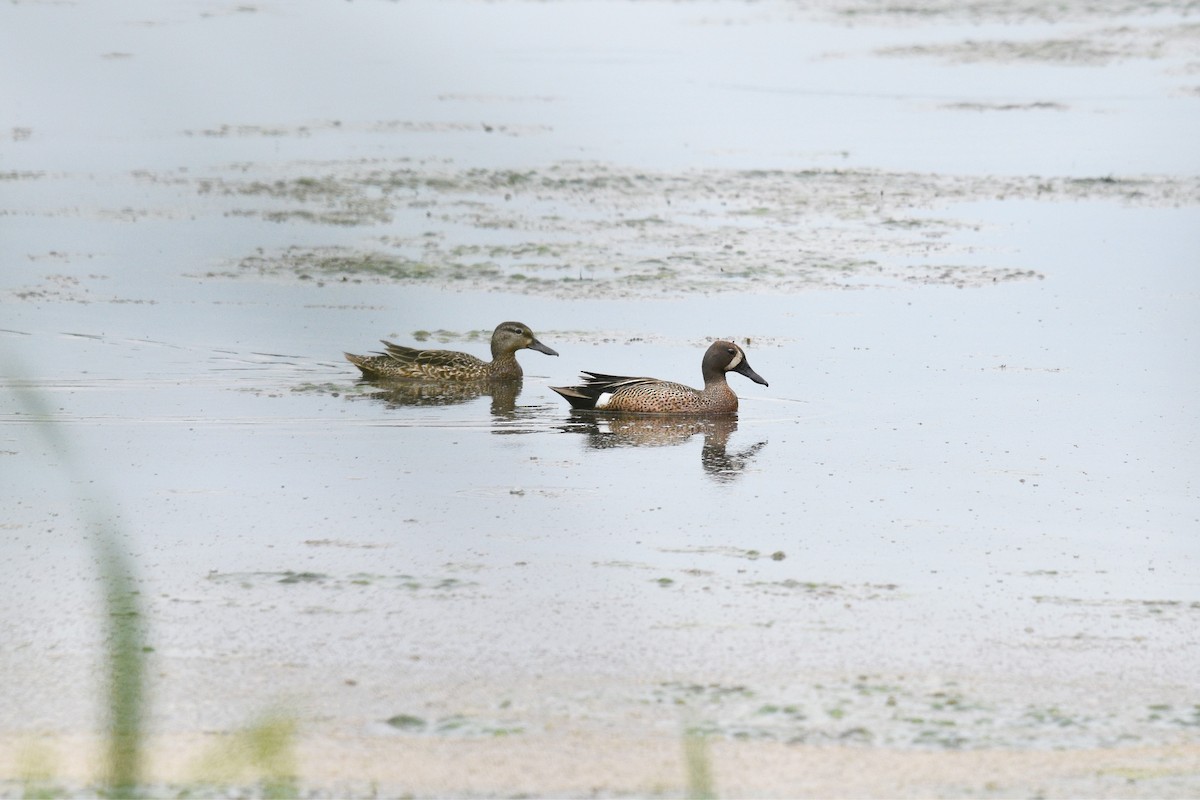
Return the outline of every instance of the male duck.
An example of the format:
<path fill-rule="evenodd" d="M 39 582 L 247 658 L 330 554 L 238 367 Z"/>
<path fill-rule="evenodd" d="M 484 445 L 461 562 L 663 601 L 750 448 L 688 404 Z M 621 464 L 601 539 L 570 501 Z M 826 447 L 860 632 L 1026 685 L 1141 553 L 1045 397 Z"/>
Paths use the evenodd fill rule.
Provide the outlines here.
<path fill-rule="evenodd" d="M 497 326 L 491 338 L 492 362 L 486 362 L 467 353 L 444 350 L 426 350 L 406 347 L 383 340 L 387 352 L 364 356 L 346 353 L 345 358 L 359 368 L 364 379 L 410 379 L 440 381 L 520 380 L 524 374 L 515 357 L 515 351 L 522 349 L 531 349 L 548 355 L 557 356 L 558 352 L 539 342 L 529 327 L 519 322 L 508 321 Z"/>
<path fill-rule="evenodd" d="M 703 390 L 697 390 L 682 384 L 644 377 L 622 377 L 590 372 L 583 372 L 584 384 L 571 387 L 551 387 L 575 408 L 623 412 L 682 414 L 719 414 L 737 412 L 739 400 L 727 383 L 726 372 L 737 372 L 762 385 L 769 384 L 749 366 L 743 349 L 733 342 L 717 340 L 709 347 L 702 360 Z"/>

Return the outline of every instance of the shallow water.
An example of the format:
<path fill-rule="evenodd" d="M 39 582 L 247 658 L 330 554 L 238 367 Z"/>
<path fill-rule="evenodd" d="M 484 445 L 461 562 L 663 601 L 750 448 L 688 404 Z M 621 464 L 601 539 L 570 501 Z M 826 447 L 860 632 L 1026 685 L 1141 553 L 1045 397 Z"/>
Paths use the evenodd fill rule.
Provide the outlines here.
<path fill-rule="evenodd" d="M 228 731 L 281 706 L 313 737 L 554 737 L 559 730 L 674 736 L 685 723 L 734 740 L 930 748 L 1043 748 L 1196 742 L 1199 370 L 1195 367 L 1200 216 L 1194 49 L 1188 11 L 1098 19 L 1082 6 L 1051 20 L 937 10 L 918 22 L 836 4 L 808 14 L 768 3 L 462 3 L 338 4 L 9 5 L 0 14 L 6 52 L 31 78 L 0 90 L 13 121 L 2 151 L 4 404 L 0 409 L 6 630 L 4 736 L 90 731 L 96 727 L 97 579 L 83 519 L 108 515 L 136 561 L 153 649 L 153 732 Z M 731 377 L 743 405 L 735 421 L 612 420 L 572 414 L 548 386 L 572 382 L 580 369 L 699 382 L 699 354 L 712 337 L 736 337 L 769 388 Z M 505 318 L 524 320 L 560 357 L 521 353 L 527 376 L 515 397 L 362 385 L 340 353 L 372 351 L 380 337 L 486 353 L 486 331 Z M 964 49 L 963 41 L 1078 41 L 1066 64 L 1059 50 Z M 37 432 L 52 423 L 71 451 L 50 453 Z M 54 419 L 31 419 L 22 390 L 40 395 Z M 83 485 L 63 483 L 64 462 L 82 468 Z M 1191 791 L 1147 780 L 1146 791 Z"/>

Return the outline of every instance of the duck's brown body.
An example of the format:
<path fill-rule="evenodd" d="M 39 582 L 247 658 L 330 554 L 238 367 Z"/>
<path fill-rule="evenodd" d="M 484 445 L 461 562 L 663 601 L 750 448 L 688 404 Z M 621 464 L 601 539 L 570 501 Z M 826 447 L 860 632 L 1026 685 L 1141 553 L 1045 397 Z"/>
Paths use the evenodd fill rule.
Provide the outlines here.
<path fill-rule="evenodd" d="M 517 322 L 503 322 L 495 329 L 491 341 L 492 362 L 488 362 L 463 352 L 412 348 L 384 341 L 385 352 L 368 355 L 345 354 L 346 359 L 359 368 L 364 378 L 371 380 L 404 379 L 434 381 L 456 381 L 467 382 L 517 380 L 523 377 L 523 371 L 515 356 L 516 350 L 531 349 L 557 357 L 557 352 L 538 341 L 528 326 Z"/>
<path fill-rule="evenodd" d="M 583 372 L 584 382 L 576 387 L 550 387 L 566 399 L 574 408 L 615 412 L 681 414 L 718 414 L 733 413 L 738 410 L 738 398 L 727 383 L 726 374 L 731 371 L 737 372 L 764 386 L 768 383 L 751 369 L 741 348 L 732 342 L 718 340 L 708 348 L 702 362 L 704 387 L 701 391 L 679 383 L 643 377 L 624 377 L 591 372 Z"/>

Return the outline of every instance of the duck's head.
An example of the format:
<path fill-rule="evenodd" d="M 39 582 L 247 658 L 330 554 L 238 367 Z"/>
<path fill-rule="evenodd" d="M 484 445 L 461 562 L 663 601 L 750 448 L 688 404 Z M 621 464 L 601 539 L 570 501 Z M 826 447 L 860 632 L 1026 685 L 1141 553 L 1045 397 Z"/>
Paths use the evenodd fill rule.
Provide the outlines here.
<path fill-rule="evenodd" d="M 520 322 L 508 321 L 497 326 L 492 336 L 491 347 L 493 358 L 506 354 L 511 354 L 520 349 L 531 349 L 552 356 L 558 356 L 557 352 L 539 341 L 528 326 Z"/>
<path fill-rule="evenodd" d="M 767 381 L 755 372 L 749 365 L 744 352 L 741 347 L 731 341 L 717 340 L 712 343 L 706 352 L 702 364 L 702 371 L 706 381 L 711 376 L 721 375 L 730 372 L 736 372 L 745 376 L 755 382 L 765 386 L 769 385 Z"/>

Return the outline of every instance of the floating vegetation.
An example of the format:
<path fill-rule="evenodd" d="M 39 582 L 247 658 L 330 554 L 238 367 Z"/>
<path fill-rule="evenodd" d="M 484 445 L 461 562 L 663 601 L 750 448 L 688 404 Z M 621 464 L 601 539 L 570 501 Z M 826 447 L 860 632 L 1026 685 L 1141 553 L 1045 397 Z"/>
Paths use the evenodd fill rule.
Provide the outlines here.
<path fill-rule="evenodd" d="M 384 722 L 390 727 L 407 734 L 431 736 L 450 736 L 474 738 L 487 737 L 500 737 L 520 734 L 525 732 L 524 725 L 509 721 L 483 720 L 463 714 L 454 714 L 433 719 L 426 719 L 415 715 L 400 713 L 389 718 Z"/>
<path fill-rule="evenodd" d="M 668 702 L 677 705 L 694 704 L 698 702 L 704 704 L 719 703 L 732 698 L 743 700 L 753 698 L 755 693 L 745 686 L 740 684 L 728 685 L 717 683 L 693 683 L 674 681 L 659 684 L 651 694 L 658 703 Z"/>
<path fill-rule="evenodd" d="M 893 596 L 899 587 L 895 584 L 858 584 L 844 585 L 824 582 L 799 580 L 790 578 L 777 581 L 755 581 L 745 584 L 750 588 L 755 588 L 773 594 L 803 594 L 808 596 L 833 598 L 837 597 L 870 600 L 885 599 Z"/>
<path fill-rule="evenodd" d="M 942 104 L 940 108 L 952 110 L 982 112 L 991 111 L 1067 111 L 1069 107 L 1059 102 L 1043 101 L 1022 103 L 970 102 L 954 102 Z"/>
<path fill-rule="evenodd" d="M 819 12 L 849 22 L 871 22 L 877 24 L 895 24 L 954 21 L 975 24 L 986 22 L 1003 22 L 1008 23 L 1097 21 L 1106 23 L 1119 16 L 1145 13 L 1151 8 L 1161 11 L 1172 9 L 1183 15 L 1192 7 L 1189 0 L 1163 0 L 1150 6 L 1143 0 L 1064 0 L 1052 4 L 1034 0 L 924 0 L 918 3 L 882 3 L 875 0 L 833 0 L 819 5 Z"/>
<path fill-rule="evenodd" d="M 401 730 L 424 730 L 428 723 L 422 718 L 406 714 L 398 714 L 386 720 L 386 724 Z"/>
<path fill-rule="evenodd" d="M 784 690 L 760 688 L 739 684 L 668 682 L 655 685 L 644 702 L 648 704 L 679 706 L 693 733 L 704 737 L 814 744 L 870 745 L 926 749 L 976 749 L 1023 746 L 1033 741 L 1054 746 L 1116 747 L 1139 739 L 1131 735 L 1126 720 L 1134 719 L 1161 732 L 1184 732 L 1200 726 L 1200 705 L 1175 707 L 1165 703 L 1121 709 L 1070 708 L 1060 704 L 1027 702 L 1018 688 L 1009 696 L 976 697 L 953 681 L 931 684 L 927 681 L 910 682 L 903 677 L 860 675 Z"/>
<path fill-rule="evenodd" d="M 659 552 L 669 553 L 692 554 L 703 554 L 720 555 L 735 558 L 742 558 L 750 560 L 757 560 L 763 558 L 768 558 L 775 561 L 781 561 L 786 559 L 786 554 L 782 551 L 775 551 L 769 554 L 764 553 L 756 549 L 747 549 L 729 546 L 694 546 L 681 548 L 658 548 Z"/>
<path fill-rule="evenodd" d="M 1037 595 L 1032 598 L 1037 604 L 1102 608 L 1111 609 L 1114 617 L 1178 619 L 1200 612 L 1200 601 L 1155 600 L 1137 599 L 1089 599 L 1044 595 Z"/>
<path fill-rule="evenodd" d="M 997 63 L 1034 62 L 1058 64 L 1103 66 L 1120 60 L 1141 59 L 1160 59 L 1178 56 L 1187 57 L 1195 53 L 1200 39 L 1200 24 L 1184 22 L 1173 25 L 1146 27 L 1123 26 L 1094 29 L 1070 38 L 975 40 L 884 48 L 878 51 L 880 55 L 902 57 L 937 57 L 957 63 Z"/>
<path fill-rule="evenodd" d="M 209 271 L 207 277 L 295 279 L 334 282 L 422 284 L 579 297 L 677 296 L 727 291 L 770 292 L 924 285 L 975 288 L 1043 277 L 1027 265 L 985 263 L 989 255 L 970 240 L 982 226 L 939 212 L 955 204 L 986 200 L 1107 201 L 1159 206 L 1200 202 L 1200 179 L 1189 177 L 982 177 L 859 170 L 703 170 L 660 172 L 572 162 L 534 170 L 463 168 L 405 162 L 391 169 L 372 163 L 329 164 L 320 175 L 256 177 L 252 166 L 237 175 L 194 179 L 199 193 L 240 203 L 226 212 L 298 224 L 368 226 L 388 222 L 390 232 L 353 243 L 295 246 L 247 254 L 226 271 Z M 263 205 L 246 208 L 244 201 L 258 198 Z"/>
<path fill-rule="evenodd" d="M 444 594 L 475 587 L 477 583 L 453 577 L 426 577 L 403 574 L 383 574 L 357 573 L 341 576 L 305 571 L 223 573 L 214 571 L 209 573 L 207 579 L 213 582 L 234 584 L 248 589 L 274 585 L 290 586 L 307 585 L 323 589 L 340 590 L 355 587 L 372 587 L 383 589 Z M 314 544 L 321 544 L 329 540 L 318 540 Z"/>

